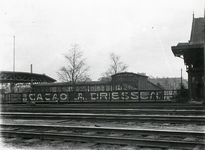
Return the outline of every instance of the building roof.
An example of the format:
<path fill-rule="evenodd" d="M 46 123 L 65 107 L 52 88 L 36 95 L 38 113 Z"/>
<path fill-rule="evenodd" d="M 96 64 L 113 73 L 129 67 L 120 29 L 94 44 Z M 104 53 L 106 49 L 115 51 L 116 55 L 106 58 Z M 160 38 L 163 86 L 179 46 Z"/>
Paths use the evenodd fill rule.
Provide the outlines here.
<path fill-rule="evenodd" d="M 204 18 L 195 18 L 193 17 L 192 27 L 191 34 L 189 42 L 182 43 L 178 43 L 177 46 L 173 46 L 171 47 L 174 54 L 176 56 L 185 55 L 183 54 L 187 51 L 185 50 L 195 49 L 199 49 L 199 48 L 203 49 L 204 45 L 204 33 L 205 23 Z"/>
<path fill-rule="evenodd" d="M 87 81 L 83 82 L 76 82 L 75 85 L 78 86 L 85 86 L 100 85 L 104 85 L 111 84 L 111 82 L 109 81 Z M 55 83 L 46 83 L 36 84 L 33 86 L 50 86 L 48 87 L 55 86 L 63 86 L 68 85 L 72 86 L 72 82 L 57 82 Z"/>
<path fill-rule="evenodd" d="M 110 77 L 112 77 L 120 75 L 131 75 L 138 76 L 149 77 L 147 76 L 146 75 L 141 73 L 136 73 L 138 74 L 131 72 L 121 72 L 116 74 L 115 74 Z"/>
<path fill-rule="evenodd" d="M 32 83 L 39 82 L 37 83 L 42 82 L 55 82 L 56 80 L 44 74 L 40 74 L 24 72 L 20 72 L 4 71 L 0 71 L 0 83 L 27 83 L 34 82 Z"/>
<path fill-rule="evenodd" d="M 204 18 L 195 18 L 193 17 L 192 27 L 191 34 L 189 42 L 183 43 L 178 43 L 177 46 L 173 46 L 171 47 L 173 54 L 177 57 L 183 57 L 185 65 L 194 65 L 194 67 L 201 67 L 202 65 L 201 63 L 204 58 L 203 57 L 204 42 L 205 26 L 205 22 Z"/>
<path fill-rule="evenodd" d="M 203 43 L 204 39 L 204 18 L 193 18 L 192 28 L 191 35 L 189 43 L 192 44 Z"/>
<path fill-rule="evenodd" d="M 148 86 L 148 90 L 164 90 L 164 89 L 156 84 L 153 83 L 149 81 L 147 81 Z"/>

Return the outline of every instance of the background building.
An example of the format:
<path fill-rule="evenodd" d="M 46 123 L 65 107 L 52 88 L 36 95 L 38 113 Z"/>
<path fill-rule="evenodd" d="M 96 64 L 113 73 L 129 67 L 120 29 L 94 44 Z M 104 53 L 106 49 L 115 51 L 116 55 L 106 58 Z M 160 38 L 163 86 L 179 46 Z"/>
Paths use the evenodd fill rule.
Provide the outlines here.
<path fill-rule="evenodd" d="M 138 74 L 130 72 L 121 72 L 123 73 L 118 73 L 114 75 L 112 75 L 110 80 L 94 81 L 77 82 L 75 86 L 75 90 L 78 91 L 119 91 L 124 90 L 122 91 L 137 90 L 163 90 L 162 88 L 152 83 L 148 80 L 148 76 L 140 74 Z M 37 84 L 33 85 L 33 91 L 36 92 L 68 92 L 73 91 L 72 83 L 68 82 L 59 82 L 55 83 L 45 83 Z"/>
<path fill-rule="evenodd" d="M 150 78 L 149 81 L 160 87 L 161 87 L 166 90 L 180 90 L 181 88 L 181 79 L 180 77 L 170 78 L 166 77 L 168 78 Z M 188 89 L 188 82 L 187 80 L 182 78 L 182 84 L 184 89 Z"/>

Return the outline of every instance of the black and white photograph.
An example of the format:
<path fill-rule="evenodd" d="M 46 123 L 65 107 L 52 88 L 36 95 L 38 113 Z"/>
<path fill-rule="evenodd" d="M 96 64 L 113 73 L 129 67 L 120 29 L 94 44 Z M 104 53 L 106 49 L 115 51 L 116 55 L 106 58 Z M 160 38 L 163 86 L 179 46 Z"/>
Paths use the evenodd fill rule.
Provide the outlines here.
<path fill-rule="evenodd" d="M 0 150 L 205 150 L 205 20 L 205 0 L 200 0 L 0 0 L 0 110 Z"/>

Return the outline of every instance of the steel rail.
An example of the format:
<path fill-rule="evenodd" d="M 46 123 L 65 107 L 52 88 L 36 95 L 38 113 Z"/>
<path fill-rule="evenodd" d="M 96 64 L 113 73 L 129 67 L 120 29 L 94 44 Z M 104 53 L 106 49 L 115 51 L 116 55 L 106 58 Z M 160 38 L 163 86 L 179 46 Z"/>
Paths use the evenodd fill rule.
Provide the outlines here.
<path fill-rule="evenodd" d="M 160 122 L 187 123 L 205 123 L 205 116 L 171 116 L 151 115 L 126 115 L 106 114 L 96 114 L 76 113 L 33 113 L 1 113 L 1 117 L 3 118 L 22 119 L 58 119 L 80 119 L 99 120 L 108 120 L 135 121 L 147 121 Z"/>
<path fill-rule="evenodd" d="M 120 144 L 134 144 L 139 146 L 160 147 L 166 148 L 169 147 L 191 148 L 192 147 L 193 148 L 197 146 L 205 146 L 204 142 L 200 142 L 180 141 L 162 140 L 146 139 L 142 139 L 118 137 L 101 136 L 91 135 L 80 135 L 53 133 L 46 133 L 30 132 L 26 132 L 20 131 L 22 132 L 16 131 L 1 131 L 2 135 L 5 136 L 17 135 L 21 137 L 41 138 L 42 139 L 60 139 L 72 141 L 77 141 L 92 142 L 101 143 Z"/>
<path fill-rule="evenodd" d="M 160 118 L 179 119 L 200 119 L 205 120 L 205 116 L 188 116 L 174 115 L 176 116 L 170 115 L 139 115 L 121 114 L 101 114 L 83 113 L 37 113 L 19 112 L 14 112 L 16 113 L 10 112 L 1 112 L 0 115 L 3 116 L 23 116 L 21 117 L 28 116 L 49 116 L 56 117 L 54 116 L 61 117 L 77 116 L 80 117 L 84 116 L 87 117 L 108 117 L 125 118 L 123 117 L 130 118 Z"/>
<path fill-rule="evenodd" d="M 191 109 L 189 108 L 198 109 L 204 109 L 205 107 L 204 105 L 200 104 L 181 103 L 147 103 L 129 102 L 92 102 L 87 102 L 65 103 L 61 102 L 57 104 L 57 103 L 53 102 L 55 103 L 48 104 L 50 103 L 40 104 L 42 103 L 36 103 L 38 104 L 34 107 L 45 107 L 43 108 L 51 107 L 49 108 L 56 107 L 68 107 L 66 108 L 75 107 L 81 107 L 83 108 L 88 107 L 93 107 L 108 108 L 106 107 L 113 108 L 127 108 L 125 107 L 131 108 L 129 107 L 136 108 L 173 108 L 186 108 Z M 3 107 L 31 107 L 26 104 L 27 103 L 22 104 L 24 103 L 20 104 L 2 104 Z"/>
<path fill-rule="evenodd" d="M 122 114 L 101 114 L 85 113 L 38 113 L 22 112 L 0 112 L 0 115 L 4 116 L 9 115 L 28 115 L 35 116 L 33 115 L 48 116 L 91 116 L 95 117 L 96 116 L 100 116 L 105 117 L 103 116 L 110 117 L 153 117 L 168 118 L 166 117 L 171 118 L 184 118 L 189 119 L 196 118 L 205 119 L 205 115 L 199 116 L 193 116 L 195 115 L 190 116 L 186 116 L 178 115 L 174 116 L 168 115 L 169 116 L 165 115 L 166 116 L 158 115 L 138 115 Z"/>
<path fill-rule="evenodd" d="M 25 129 L 28 128 L 32 128 L 51 129 L 60 130 L 58 129 L 65 130 L 82 130 L 87 131 L 106 132 L 116 132 L 134 134 L 139 134 L 137 133 L 144 134 L 153 134 L 162 135 L 186 136 L 196 136 L 205 137 L 205 132 L 197 131 L 190 131 L 172 130 L 166 130 L 152 129 L 134 128 L 128 128 L 110 127 L 102 127 L 82 126 L 78 126 L 60 125 L 48 125 L 30 124 L 8 124 L 2 123 L 4 124 L 0 124 L 1 127 L 4 128 L 12 127 L 13 128 L 21 128 Z"/>
<path fill-rule="evenodd" d="M 58 112 L 69 113 L 73 112 L 80 113 L 84 112 L 86 113 L 90 112 L 101 113 L 121 113 L 119 114 L 125 113 L 129 113 L 133 114 L 133 113 L 137 114 L 141 113 L 152 114 L 165 114 L 184 115 L 194 114 L 195 115 L 205 115 L 205 110 L 167 110 L 149 109 L 115 109 L 108 109 L 86 108 L 71 108 L 67 109 L 57 108 L 48 109 L 38 108 L 29 108 L 26 110 L 24 108 L 22 109 L 19 108 L 19 111 L 27 111 L 27 112 L 32 111 L 49 112 Z M 15 110 L 17 109 L 13 109 L 13 111 Z"/>
<path fill-rule="evenodd" d="M 147 109 L 151 109 L 155 108 L 157 109 L 161 108 L 178 109 L 204 109 L 205 107 L 205 106 L 201 105 L 178 105 L 180 104 L 174 105 L 168 105 L 170 104 L 164 105 L 152 105 L 148 104 L 144 105 L 139 104 L 137 105 L 129 104 L 131 105 L 126 105 L 126 102 L 124 105 L 120 105 L 116 104 L 117 105 L 109 104 L 111 105 L 97 104 L 98 105 L 90 104 L 84 104 L 78 103 L 80 104 L 74 104 L 76 105 L 70 104 L 71 105 L 63 104 L 36 104 L 36 106 L 28 106 L 27 104 L 21 105 L 17 105 L 12 104 L 8 105 L 2 104 L 3 108 L 29 108 L 33 107 L 46 108 L 80 108 L 106 108 L 135 108 L 142 109 L 146 108 Z"/>

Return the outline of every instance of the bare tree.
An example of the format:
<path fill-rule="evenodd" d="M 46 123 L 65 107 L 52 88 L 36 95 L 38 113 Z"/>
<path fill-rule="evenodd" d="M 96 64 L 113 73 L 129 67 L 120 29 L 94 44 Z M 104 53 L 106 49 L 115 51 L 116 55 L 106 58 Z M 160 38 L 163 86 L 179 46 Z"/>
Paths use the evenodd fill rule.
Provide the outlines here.
<path fill-rule="evenodd" d="M 110 53 L 110 57 L 111 63 L 110 68 L 105 72 L 103 76 L 106 77 L 110 77 L 111 75 L 116 74 L 121 72 L 126 71 L 126 70 L 128 66 L 125 64 L 120 60 L 120 56 L 117 55 L 113 53 Z"/>
<path fill-rule="evenodd" d="M 86 81 L 89 77 L 87 73 L 87 72 L 89 69 L 85 62 L 85 58 L 83 58 L 83 54 L 80 48 L 77 44 L 72 44 L 71 49 L 70 48 L 69 53 L 63 55 L 68 62 L 67 66 L 63 66 L 60 70 L 61 71 L 57 72 L 59 76 L 59 79 L 64 82 L 71 82 L 73 89 L 74 90 L 75 90 L 75 86 L 77 82 Z"/>

